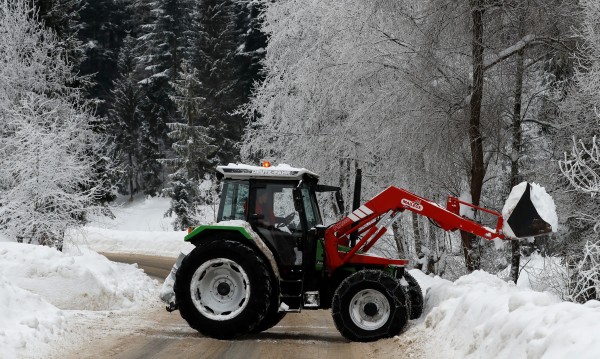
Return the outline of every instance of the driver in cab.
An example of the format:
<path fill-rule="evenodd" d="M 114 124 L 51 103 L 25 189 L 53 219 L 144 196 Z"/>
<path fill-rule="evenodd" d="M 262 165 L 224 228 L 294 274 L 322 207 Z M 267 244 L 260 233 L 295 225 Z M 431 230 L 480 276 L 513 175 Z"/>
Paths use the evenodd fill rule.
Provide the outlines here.
<path fill-rule="evenodd" d="M 257 196 L 255 204 L 255 213 L 263 217 L 257 220 L 257 224 L 267 228 L 275 225 L 275 216 L 273 212 L 272 195 L 270 192 L 265 189 L 258 189 L 257 192 Z"/>

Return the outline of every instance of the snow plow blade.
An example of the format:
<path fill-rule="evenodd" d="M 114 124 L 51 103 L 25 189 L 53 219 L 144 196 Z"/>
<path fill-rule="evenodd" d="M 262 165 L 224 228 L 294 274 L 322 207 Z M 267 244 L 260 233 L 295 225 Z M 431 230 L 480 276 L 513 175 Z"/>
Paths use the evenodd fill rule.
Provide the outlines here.
<path fill-rule="evenodd" d="M 532 237 L 538 236 L 550 233 L 552 232 L 552 226 L 541 218 L 534 204 L 531 199 L 531 185 L 527 182 L 527 186 L 523 194 L 512 212 L 506 221 L 514 233 L 517 238 Z"/>

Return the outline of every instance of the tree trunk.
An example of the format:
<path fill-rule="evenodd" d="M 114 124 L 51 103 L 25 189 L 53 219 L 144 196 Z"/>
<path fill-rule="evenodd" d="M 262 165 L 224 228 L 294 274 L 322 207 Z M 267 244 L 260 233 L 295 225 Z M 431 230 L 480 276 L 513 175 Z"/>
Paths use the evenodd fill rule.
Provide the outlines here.
<path fill-rule="evenodd" d="M 471 13 L 473 25 L 472 36 L 472 66 L 473 78 L 469 117 L 469 136 L 471 156 L 471 186 L 470 190 L 473 204 L 479 206 L 485 172 L 483 154 L 483 147 L 480 121 L 483 90 L 483 76 L 484 72 L 483 53 L 483 21 L 484 7 L 483 0 L 471 0 Z M 473 250 L 473 244 L 476 240 L 474 235 L 465 232 L 461 232 L 461 236 L 466 267 L 469 272 L 479 268 L 479 260 Z"/>
<path fill-rule="evenodd" d="M 422 259 L 422 241 L 420 229 L 419 225 L 418 216 L 415 212 L 411 212 L 412 218 L 412 223 L 414 236 L 415 248 L 415 254 L 418 259 Z M 416 263 L 415 268 L 419 269 L 423 269 L 422 267 L 422 263 Z"/>
<path fill-rule="evenodd" d="M 524 70 L 524 50 L 520 50 L 517 54 L 516 61 L 516 68 L 514 102 L 512 124 L 512 144 L 511 165 L 510 188 L 516 186 L 521 180 L 519 172 L 519 161 L 522 144 L 521 115 L 522 103 L 522 94 Z M 520 242 L 517 240 L 511 240 L 511 278 L 516 284 L 519 276 L 520 262 Z M 521 34 L 524 25 L 521 22 Z"/>
<path fill-rule="evenodd" d="M 400 223 L 401 219 L 396 222 L 392 224 L 393 234 L 394 232 L 394 240 L 396 244 L 398 255 L 401 258 L 407 258 L 407 249 L 403 240 L 403 236 L 401 235 L 402 229 L 401 230 L 402 224 Z"/>
<path fill-rule="evenodd" d="M 130 196 L 129 201 L 132 202 L 133 200 L 133 194 L 134 190 L 133 181 L 133 161 L 132 154 L 130 151 L 128 154 L 128 161 L 129 169 L 128 167 L 129 186 L 129 190 Z"/>
<path fill-rule="evenodd" d="M 435 232 L 436 227 L 431 223 L 429 225 L 429 255 L 428 253 L 429 258 L 427 262 L 428 266 L 426 273 L 433 273 L 437 274 L 436 271 L 436 264 L 439 259 L 439 251 L 436 233 Z"/>

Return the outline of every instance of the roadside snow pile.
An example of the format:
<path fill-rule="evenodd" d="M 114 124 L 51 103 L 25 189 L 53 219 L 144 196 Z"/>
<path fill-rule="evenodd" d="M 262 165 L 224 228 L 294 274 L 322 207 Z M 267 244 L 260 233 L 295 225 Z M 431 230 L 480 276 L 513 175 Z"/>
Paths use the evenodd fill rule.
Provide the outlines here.
<path fill-rule="evenodd" d="M 40 345 L 46 345 L 57 338 L 62 331 L 65 323 L 63 313 L 57 308 L 50 304 L 41 297 L 18 287 L 0 276 L 0 344 L 2 358 L 16 358 L 17 354 L 30 353 L 38 350 Z"/>
<path fill-rule="evenodd" d="M 176 257 L 182 252 L 188 253 L 194 246 L 184 241 L 186 231 L 173 231 L 171 223 L 174 218 L 163 216 L 170 205 L 170 198 L 154 197 L 137 198 L 131 203 L 125 198 L 121 198 L 116 206 L 110 208 L 115 216 L 114 220 L 100 219 L 95 219 L 80 232 L 74 232 L 70 235 L 69 242 L 77 247 L 89 248 L 96 252 L 111 253 L 133 253 L 137 254 Z M 203 210 L 207 218 L 201 222 L 209 223 L 214 221 L 214 208 L 207 206 Z"/>
<path fill-rule="evenodd" d="M 75 233 L 70 240 L 73 244 L 79 247 L 87 247 L 97 252 L 108 253 L 131 253 L 162 256 L 169 257 L 177 257 L 181 252 L 188 253 L 195 247 L 191 244 L 184 241 L 185 231 L 170 232 L 158 231 L 129 231 L 115 230 L 91 227 L 85 227 L 83 233 Z"/>
<path fill-rule="evenodd" d="M 130 309 L 156 296 L 157 284 L 144 274 L 143 270 L 131 265 L 111 262 L 103 256 L 90 251 L 79 252 L 66 248 L 67 253 L 63 253 L 51 248 L 41 246 L 7 242 L 0 242 L 0 277 L 10 281 L 14 285 L 39 295 L 55 306 L 62 309 L 91 310 Z"/>
<path fill-rule="evenodd" d="M 445 351 L 445 356 L 480 358 L 600 358 L 600 342 L 596 338 L 600 328 L 600 301 L 591 301 L 583 305 L 566 302 L 562 302 L 552 294 L 535 292 L 503 281 L 495 276 L 481 271 L 477 271 L 469 275 L 462 277 L 455 282 L 438 283 L 429 289 L 426 298 L 425 312 L 428 313 L 424 321 L 425 327 L 432 331 L 432 337 L 441 339 L 440 346 L 445 346 L 447 351 L 454 351 L 453 355 Z"/>
<path fill-rule="evenodd" d="M 558 219 L 556 211 L 556 207 L 552 198 L 545 190 L 545 188 L 535 183 L 531 183 L 530 199 L 541 218 L 546 222 L 552 226 L 552 231 L 556 232 L 558 228 Z M 505 204 L 502 210 L 502 215 L 505 220 L 503 227 L 503 231 L 508 237 L 512 238 L 516 237 L 514 233 L 508 224 L 507 219 L 509 218 L 525 191 L 528 183 L 524 181 L 513 187 Z"/>

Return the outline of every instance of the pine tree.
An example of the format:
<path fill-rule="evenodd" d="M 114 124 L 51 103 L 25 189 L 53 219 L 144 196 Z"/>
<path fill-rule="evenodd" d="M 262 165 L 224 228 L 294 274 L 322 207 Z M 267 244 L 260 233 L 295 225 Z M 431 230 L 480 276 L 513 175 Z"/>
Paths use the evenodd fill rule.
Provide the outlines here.
<path fill-rule="evenodd" d="M 120 76 L 114 83 L 111 105 L 109 112 L 109 118 L 111 122 L 111 133 L 114 138 L 118 160 L 123 166 L 124 176 L 124 183 L 119 183 L 120 191 L 130 195 L 130 200 L 133 200 L 133 195 L 140 187 L 138 176 L 141 153 L 140 144 L 140 114 L 139 109 L 142 99 L 142 92 L 135 79 L 135 60 L 133 56 L 134 41 L 133 37 L 126 37 L 119 55 L 118 68 Z"/>
<path fill-rule="evenodd" d="M 81 5 L 79 0 L 33 0 L 38 19 L 41 20 L 46 28 L 52 30 L 58 39 L 57 45 L 66 50 L 66 55 L 69 62 L 76 66 L 82 61 L 84 55 L 81 49 L 81 44 L 77 37 L 77 33 L 79 17 L 79 12 Z"/>
<path fill-rule="evenodd" d="M 207 0 L 198 3 L 194 16 L 194 25 L 197 35 L 194 42 L 192 64 L 198 70 L 199 80 L 203 84 L 200 96 L 204 99 L 199 113 L 202 122 L 211 126 L 212 130 L 211 136 L 215 138 L 219 144 L 214 162 L 226 163 L 235 160 L 238 156 L 237 145 L 241 139 L 244 123 L 241 116 L 233 114 L 241 103 L 239 94 L 240 80 L 240 71 L 238 60 L 238 53 L 241 43 L 240 29 L 236 25 L 238 20 L 235 4 L 229 0 Z"/>
<path fill-rule="evenodd" d="M 171 155 L 169 151 L 170 144 L 167 123 L 176 123 L 181 122 L 176 106 L 172 99 L 175 93 L 172 84 L 177 78 L 182 63 L 188 56 L 191 33 L 190 28 L 191 20 L 190 15 L 193 2 L 189 0 L 162 0 L 150 1 L 138 0 L 132 4 L 133 13 L 140 17 L 134 21 L 147 21 L 141 28 L 136 41 L 135 56 L 137 63 L 136 73 L 144 95 L 140 107 L 140 145 L 141 151 L 140 168 L 145 194 L 156 194 L 163 182 L 162 176 L 163 170 L 160 160 Z"/>
<path fill-rule="evenodd" d="M 199 115 L 204 99 L 198 95 L 202 90 L 203 84 L 198 81 L 198 71 L 185 62 L 179 77 L 173 84 L 176 94 L 172 97 L 185 123 L 169 123 L 170 132 L 169 137 L 174 141 L 173 146 L 175 157 L 164 161 L 172 168 L 183 173 L 191 180 L 197 181 L 203 178 L 204 174 L 216 164 L 209 158 L 218 149 L 213 145 L 214 139 L 209 136 L 209 128 L 202 123 Z"/>
<path fill-rule="evenodd" d="M 126 6 L 126 2 L 117 0 L 84 0 L 79 13 L 78 37 L 82 45 L 85 57 L 79 67 L 79 74 L 90 76 L 91 85 L 88 90 L 89 97 L 97 102 L 96 112 L 98 116 L 105 116 L 110 106 L 106 101 L 110 94 L 114 81 L 119 73 L 118 64 L 119 50 L 123 44 L 123 40 L 130 29 L 127 28 L 130 15 Z"/>
<path fill-rule="evenodd" d="M 266 34 L 262 32 L 261 27 L 262 25 L 259 16 L 263 6 L 259 3 L 252 1 L 236 3 L 237 21 L 237 25 L 240 45 L 237 50 L 236 56 L 239 78 L 237 89 L 238 103 L 243 104 L 248 102 L 256 84 L 261 82 L 264 78 L 264 74 L 262 62 L 265 56 L 267 44 L 267 39 Z"/>
<path fill-rule="evenodd" d="M 198 196 L 197 186 L 207 170 L 215 164 L 210 161 L 211 155 L 215 153 L 217 147 L 211 144 L 214 140 L 209 135 L 209 128 L 202 125 L 199 113 L 204 99 L 196 95 L 202 90 L 202 84 L 197 80 L 198 71 L 185 62 L 179 75 L 180 79 L 175 81 L 173 84 L 176 94 L 172 97 L 185 123 L 169 123 L 169 136 L 173 141 L 174 158 L 162 161 L 175 172 L 169 176 L 169 188 L 166 192 L 171 196 L 171 206 L 166 215 L 174 213 L 178 216 L 174 224 L 176 230 L 181 226 L 186 227 L 190 225 L 192 218 L 190 214 L 195 213 L 197 205 L 206 201 Z M 182 186 L 186 188 L 183 193 Z"/>
<path fill-rule="evenodd" d="M 175 213 L 176 218 L 173 224 L 175 230 L 184 230 L 189 227 L 197 224 L 194 220 L 194 215 L 196 206 L 197 188 L 197 182 L 188 179 L 184 172 L 176 172 L 170 176 L 171 187 L 166 190 L 166 194 L 171 198 L 171 206 L 164 216 L 170 216 Z"/>

